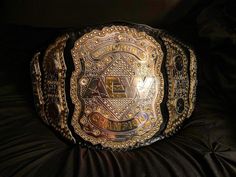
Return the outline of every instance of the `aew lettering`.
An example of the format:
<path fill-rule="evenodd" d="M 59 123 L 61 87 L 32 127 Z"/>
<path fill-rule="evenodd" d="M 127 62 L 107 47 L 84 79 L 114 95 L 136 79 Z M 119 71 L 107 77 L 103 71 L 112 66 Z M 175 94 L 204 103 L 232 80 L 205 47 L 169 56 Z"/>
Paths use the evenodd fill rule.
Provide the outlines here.
<path fill-rule="evenodd" d="M 83 96 L 85 98 L 91 98 L 97 96 L 99 96 L 103 98 L 134 98 L 138 95 L 138 98 L 144 98 L 147 96 L 150 89 L 154 81 L 154 77 L 146 77 L 142 78 L 140 77 L 136 77 L 129 79 L 128 77 L 120 76 L 106 76 L 104 81 L 100 78 L 92 78 Z"/>

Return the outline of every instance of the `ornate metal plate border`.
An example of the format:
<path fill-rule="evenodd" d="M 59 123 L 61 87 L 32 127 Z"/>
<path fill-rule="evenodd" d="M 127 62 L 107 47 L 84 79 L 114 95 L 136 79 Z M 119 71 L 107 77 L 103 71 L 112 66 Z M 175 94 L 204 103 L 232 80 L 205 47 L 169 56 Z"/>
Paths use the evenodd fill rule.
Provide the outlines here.
<path fill-rule="evenodd" d="M 91 32 L 84 35 L 79 39 L 75 42 L 74 47 L 72 50 L 72 55 L 75 67 L 75 71 L 73 71 L 71 79 L 70 88 L 71 88 L 70 93 L 73 103 L 75 107 L 72 119 L 72 125 L 74 128 L 75 132 L 85 140 L 95 145 L 100 144 L 105 147 L 114 148 L 112 149 L 121 148 L 128 148 L 138 143 L 143 143 L 145 140 L 151 138 L 159 130 L 162 123 L 162 116 L 160 108 L 160 104 L 162 101 L 164 93 L 164 82 L 162 74 L 160 70 L 163 58 L 163 53 L 160 44 L 152 37 L 148 35 L 144 32 L 140 32 L 133 28 L 130 28 L 126 26 L 114 26 L 110 27 L 105 27 L 101 30 L 94 30 Z M 115 31 L 118 32 L 124 32 L 132 35 L 137 38 L 142 37 L 154 43 L 159 52 L 159 55 L 157 61 L 158 63 L 156 67 L 156 72 L 160 79 L 160 87 L 158 96 L 159 96 L 156 100 L 156 111 L 157 119 L 156 126 L 152 128 L 149 132 L 139 136 L 133 136 L 128 140 L 123 142 L 119 142 L 109 141 L 106 139 L 98 138 L 89 135 L 84 132 L 78 122 L 78 118 L 80 115 L 82 107 L 81 103 L 78 97 L 78 76 L 81 72 L 81 66 L 76 53 L 74 51 L 87 40 L 92 38 L 95 36 L 99 36 L 101 37 L 108 33 L 111 33 Z"/>

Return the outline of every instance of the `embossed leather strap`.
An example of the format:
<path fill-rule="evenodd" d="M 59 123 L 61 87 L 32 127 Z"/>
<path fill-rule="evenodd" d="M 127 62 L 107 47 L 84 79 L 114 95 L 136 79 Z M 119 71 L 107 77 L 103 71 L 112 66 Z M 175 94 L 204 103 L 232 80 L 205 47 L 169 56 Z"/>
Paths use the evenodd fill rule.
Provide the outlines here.
<path fill-rule="evenodd" d="M 196 74 L 197 70 L 196 57 L 192 49 L 170 36 L 166 32 L 143 25 L 125 23 L 117 24 L 104 25 L 88 28 L 82 31 L 77 31 L 71 32 L 60 37 L 52 44 L 47 48 L 44 54 L 37 53 L 33 58 L 31 65 L 33 87 L 36 107 L 39 114 L 43 121 L 54 129 L 66 139 L 75 143 L 84 144 L 88 146 L 113 149 L 130 149 L 150 144 L 175 132 L 185 119 L 189 117 L 192 113 L 196 96 L 196 89 L 197 81 Z"/>

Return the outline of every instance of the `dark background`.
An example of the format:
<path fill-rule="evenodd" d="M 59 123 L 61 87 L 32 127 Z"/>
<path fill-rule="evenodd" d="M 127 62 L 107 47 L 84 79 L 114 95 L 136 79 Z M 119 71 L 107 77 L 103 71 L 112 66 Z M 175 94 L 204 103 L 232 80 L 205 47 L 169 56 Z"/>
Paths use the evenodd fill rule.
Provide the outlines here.
<path fill-rule="evenodd" d="M 0 34 L 0 176 L 7 177 L 28 177 L 64 176 L 68 177 L 77 176 L 110 176 L 136 176 L 140 177 L 161 176 L 196 177 L 207 176 L 232 177 L 236 176 L 236 122 L 235 118 L 236 92 L 236 7 L 235 1 L 219 0 L 212 1 L 208 0 L 127 0 L 74 1 L 70 0 L 65 1 L 59 0 L 6 0 L 0 2 L 1 25 Z M 99 151 L 70 145 L 65 143 L 60 139 L 40 121 L 35 112 L 32 96 L 29 67 L 30 60 L 35 52 L 55 39 L 57 35 L 70 28 L 79 28 L 89 25 L 104 23 L 111 21 L 127 21 L 146 24 L 153 27 L 165 29 L 195 49 L 198 57 L 198 77 L 199 81 L 196 108 L 192 117 L 186 121 L 182 129 L 172 137 L 158 142 L 146 147 L 129 152 L 117 152 Z"/>
<path fill-rule="evenodd" d="M 196 8 L 197 6 L 209 4 L 212 1 L 202 1 L 194 0 L 190 1 L 176 0 L 168 1 L 170 0 L 128 0 L 112 0 L 114 1 L 103 0 L 99 1 L 93 0 L 80 1 L 70 0 L 65 1 L 61 0 L 53 0 L 49 1 L 45 0 L 10 0 L 6 1 L 3 1 L 3 15 L 6 22 L 14 24 L 47 27 L 75 27 L 99 23 L 121 20 L 131 21 L 133 22 L 149 24 L 149 25 L 170 24 L 179 20 L 191 11 L 193 7 Z"/>

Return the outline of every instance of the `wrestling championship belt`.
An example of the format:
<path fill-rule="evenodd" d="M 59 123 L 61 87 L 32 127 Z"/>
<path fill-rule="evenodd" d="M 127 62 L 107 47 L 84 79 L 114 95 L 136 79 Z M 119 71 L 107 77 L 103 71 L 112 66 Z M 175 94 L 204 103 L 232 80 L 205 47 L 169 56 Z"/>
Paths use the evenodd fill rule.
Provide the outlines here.
<path fill-rule="evenodd" d="M 130 149 L 151 144 L 172 134 L 177 130 L 186 118 L 190 117 L 194 108 L 197 81 L 196 74 L 197 70 L 196 57 L 192 49 L 161 30 L 152 28 L 145 25 L 125 23 L 114 23 L 94 27 L 90 27 L 83 30 L 71 31 L 66 34 L 61 36 L 42 53 L 36 53 L 31 63 L 31 67 L 33 90 L 37 111 L 44 122 L 51 127 L 65 139 L 75 143 L 91 147 L 110 149 Z"/>

